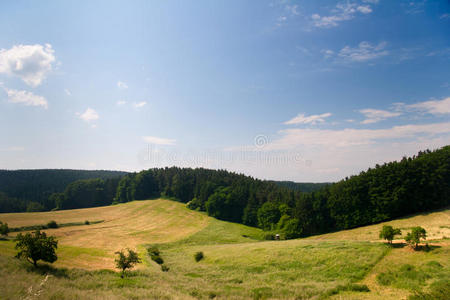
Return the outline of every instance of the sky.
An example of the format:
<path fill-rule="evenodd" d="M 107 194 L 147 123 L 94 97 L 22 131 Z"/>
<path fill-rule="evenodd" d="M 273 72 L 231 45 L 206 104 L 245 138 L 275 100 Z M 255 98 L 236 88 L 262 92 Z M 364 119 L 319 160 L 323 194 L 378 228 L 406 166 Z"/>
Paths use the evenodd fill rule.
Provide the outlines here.
<path fill-rule="evenodd" d="M 0 2 L 0 169 L 72 168 L 135 171 L 156 167 L 173 166 L 224 169 L 264 179 L 312 182 L 336 181 L 380 164 L 416 154 L 419 150 L 436 149 L 450 144 L 450 2 L 445 0 L 399 1 L 382 0 L 300 1 L 19 1 Z"/>

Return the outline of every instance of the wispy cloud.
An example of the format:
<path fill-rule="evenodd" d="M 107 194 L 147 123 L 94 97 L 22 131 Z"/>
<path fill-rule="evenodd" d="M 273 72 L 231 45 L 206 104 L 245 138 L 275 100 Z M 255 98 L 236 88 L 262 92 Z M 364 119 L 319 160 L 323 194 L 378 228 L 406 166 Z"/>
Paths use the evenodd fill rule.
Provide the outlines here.
<path fill-rule="evenodd" d="M 406 3 L 405 12 L 408 14 L 416 14 L 424 12 L 424 8 L 425 6 L 426 0 L 421 0 L 423 1 L 409 1 Z"/>
<path fill-rule="evenodd" d="M 372 9 L 370 5 L 360 5 L 356 3 L 347 1 L 347 2 L 338 3 L 335 8 L 331 10 L 329 15 L 323 16 L 316 13 L 311 15 L 311 19 L 313 23 L 313 26 L 321 28 L 330 28 L 338 26 L 341 22 L 346 21 L 352 20 L 358 13 L 363 14 L 368 14 L 372 12 Z"/>
<path fill-rule="evenodd" d="M 329 113 L 325 113 L 323 114 L 306 116 L 303 114 L 299 114 L 295 117 L 283 123 L 286 125 L 307 124 L 313 124 L 325 122 L 325 118 L 327 118 L 331 116 L 333 114 Z"/>
<path fill-rule="evenodd" d="M 48 108 L 48 104 L 47 100 L 43 97 L 24 90 L 16 90 L 12 89 L 4 88 L 5 92 L 6 92 L 8 97 L 8 101 L 12 103 L 18 103 L 23 104 L 27 106 L 41 106 L 45 108 L 46 109 Z"/>
<path fill-rule="evenodd" d="M 396 126 L 386 129 L 356 129 L 352 128 L 339 130 L 319 129 L 287 129 L 280 131 L 281 137 L 270 143 L 266 148 L 268 150 L 289 149 L 304 145 L 311 146 L 322 146 L 345 147 L 355 145 L 363 145 L 371 144 L 380 140 L 387 140 L 418 137 L 420 135 L 431 135 L 446 134 L 450 133 L 450 121 L 443 123 L 439 123 L 419 125 L 406 125 Z"/>
<path fill-rule="evenodd" d="M 52 64 L 56 59 L 54 55 L 54 51 L 50 44 L 40 45 L 39 43 L 34 45 L 18 45 L 14 46 L 10 49 L 0 49 L 0 73 L 4 73 L 11 76 L 16 76 L 20 78 L 28 85 L 34 87 L 40 85 L 47 75 L 52 69 Z"/>
<path fill-rule="evenodd" d="M 117 83 L 117 87 L 120 89 L 127 89 L 128 87 L 128 86 L 125 82 L 119 81 Z"/>
<path fill-rule="evenodd" d="M 115 105 L 120 106 L 124 105 L 128 102 L 124 100 L 120 100 L 115 103 L 117 104 Z"/>
<path fill-rule="evenodd" d="M 17 152 L 20 152 L 25 151 L 25 147 L 21 146 L 9 146 L 11 147 L 4 148 L 0 148 L 0 151 Z"/>
<path fill-rule="evenodd" d="M 99 115 L 95 110 L 91 108 L 87 108 L 85 112 L 81 114 L 77 113 L 80 119 L 84 120 L 85 122 L 89 122 L 94 121 L 99 119 Z"/>
<path fill-rule="evenodd" d="M 150 144 L 161 145 L 174 145 L 176 144 L 176 140 L 175 139 L 171 139 L 163 138 L 152 136 L 143 136 L 142 139 L 146 142 Z"/>
<path fill-rule="evenodd" d="M 64 91 L 67 96 L 71 96 L 72 94 L 70 90 L 66 89 L 64 89 Z"/>
<path fill-rule="evenodd" d="M 441 19 L 450 19 L 450 13 L 445 13 L 441 15 L 440 18 Z"/>
<path fill-rule="evenodd" d="M 439 116 L 440 115 L 450 114 L 450 96 L 441 100 L 431 100 L 408 105 L 401 103 L 396 103 L 398 110 L 417 111 L 430 114 Z"/>
<path fill-rule="evenodd" d="M 358 111 L 364 115 L 367 118 L 360 123 L 363 124 L 370 124 L 374 123 L 394 117 L 400 116 L 402 114 L 399 112 L 392 112 L 384 110 L 370 109 L 363 109 Z"/>
<path fill-rule="evenodd" d="M 133 103 L 133 107 L 137 109 L 140 108 L 141 108 L 147 104 L 147 102 L 145 101 L 140 101 L 142 102 Z"/>
<path fill-rule="evenodd" d="M 364 62 L 376 59 L 389 54 L 390 53 L 386 50 L 387 42 L 381 42 L 377 45 L 371 45 L 368 41 L 360 42 L 358 46 L 353 48 L 349 46 L 346 46 L 339 51 L 338 56 L 342 59 L 346 61 L 355 62 Z"/>

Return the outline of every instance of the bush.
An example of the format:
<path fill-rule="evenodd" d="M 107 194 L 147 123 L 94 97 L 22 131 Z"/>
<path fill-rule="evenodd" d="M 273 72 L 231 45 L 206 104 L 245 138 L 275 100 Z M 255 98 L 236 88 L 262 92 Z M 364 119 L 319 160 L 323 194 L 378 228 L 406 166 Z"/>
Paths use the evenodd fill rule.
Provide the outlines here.
<path fill-rule="evenodd" d="M 0 221 L 0 235 L 4 235 L 7 236 L 9 232 L 9 228 L 7 223 L 4 223 Z"/>
<path fill-rule="evenodd" d="M 268 233 L 264 235 L 264 239 L 267 240 L 274 240 L 275 238 L 274 234 Z"/>
<path fill-rule="evenodd" d="M 47 228 L 57 228 L 59 227 L 56 221 L 53 220 L 47 223 Z"/>
<path fill-rule="evenodd" d="M 161 264 L 161 270 L 164 272 L 168 272 L 170 268 L 163 264 Z"/>
<path fill-rule="evenodd" d="M 204 258 L 204 256 L 203 252 L 200 251 L 200 252 L 195 253 L 194 257 L 196 262 L 198 262 Z"/>
<path fill-rule="evenodd" d="M 90 225 L 90 223 L 87 219 L 84 223 L 86 225 Z"/>
<path fill-rule="evenodd" d="M 159 256 L 160 254 L 160 253 L 159 249 L 155 246 L 151 246 L 147 248 L 147 251 L 150 256 L 155 255 L 155 256 Z"/>
<path fill-rule="evenodd" d="M 158 264 L 161 265 L 165 262 L 164 261 L 161 256 L 157 255 L 151 255 L 151 259 Z"/>

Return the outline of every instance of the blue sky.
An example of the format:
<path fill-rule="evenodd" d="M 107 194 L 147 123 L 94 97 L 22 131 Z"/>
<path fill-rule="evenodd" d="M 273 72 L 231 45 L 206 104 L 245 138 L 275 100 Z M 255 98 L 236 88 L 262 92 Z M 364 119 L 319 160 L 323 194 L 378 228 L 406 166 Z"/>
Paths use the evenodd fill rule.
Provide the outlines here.
<path fill-rule="evenodd" d="M 0 3 L 0 169 L 55 168 L 139 170 L 172 165 L 228 169 L 261 178 L 300 181 L 333 181 L 361 171 L 378 163 L 397 159 L 427 148 L 433 149 L 450 144 L 450 5 L 448 1 L 413 1 L 356 0 L 350 1 L 11 1 Z"/>

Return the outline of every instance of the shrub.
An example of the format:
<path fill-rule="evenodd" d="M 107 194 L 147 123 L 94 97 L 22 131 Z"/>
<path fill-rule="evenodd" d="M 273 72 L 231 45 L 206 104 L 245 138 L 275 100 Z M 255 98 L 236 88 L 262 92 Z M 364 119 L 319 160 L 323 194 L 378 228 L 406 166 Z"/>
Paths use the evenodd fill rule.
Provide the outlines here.
<path fill-rule="evenodd" d="M 90 223 L 87 219 L 84 223 L 86 225 L 90 225 Z"/>
<path fill-rule="evenodd" d="M 270 233 L 268 233 L 264 235 L 264 239 L 267 240 L 274 240 L 275 238 L 274 234 Z"/>
<path fill-rule="evenodd" d="M 150 256 L 155 255 L 155 256 L 159 256 L 160 254 L 160 253 L 159 249 L 155 246 L 151 246 L 147 248 L 147 251 Z"/>
<path fill-rule="evenodd" d="M 47 228 L 57 228 L 59 227 L 56 221 L 53 220 L 47 223 Z"/>
<path fill-rule="evenodd" d="M 134 267 L 134 265 L 141 262 L 141 261 L 138 255 L 135 251 L 128 249 L 127 248 L 128 254 L 128 255 L 125 254 L 123 250 L 115 252 L 118 256 L 119 257 L 115 259 L 116 265 L 117 268 L 122 270 L 121 274 L 121 278 L 123 278 L 126 269 L 130 269 Z"/>
<path fill-rule="evenodd" d="M 158 264 L 161 265 L 165 262 L 164 261 L 161 256 L 157 255 L 151 255 L 151 259 Z"/>
<path fill-rule="evenodd" d="M 7 236 L 9 232 L 9 228 L 7 223 L 4 223 L 0 221 L 0 235 L 2 235 Z"/>
<path fill-rule="evenodd" d="M 194 255 L 195 261 L 198 262 L 204 258 L 204 256 L 203 252 L 199 251 L 201 252 L 196 252 Z"/>
<path fill-rule="evenodd" d="M 37 231 L 23 235 L 20 233 L 16 238 L 17 243 L 14 249 L 18 249 L 19 251 L 16 256 L 18 258 L 24 258 L 31 263 L 37 268 L 37 261 L 42 260 L 47 262 L 52 263 L 57 260 L 56 250 L 58 241 L 52 236 L 47 237 L 46 232 L 40 232 L 38 229 Z"/>
<path fill-rule="evenodd" d="M 161 264 L 161 270 L 164 272 L 168 272 L 170 268 L 163 264 Z"/>

